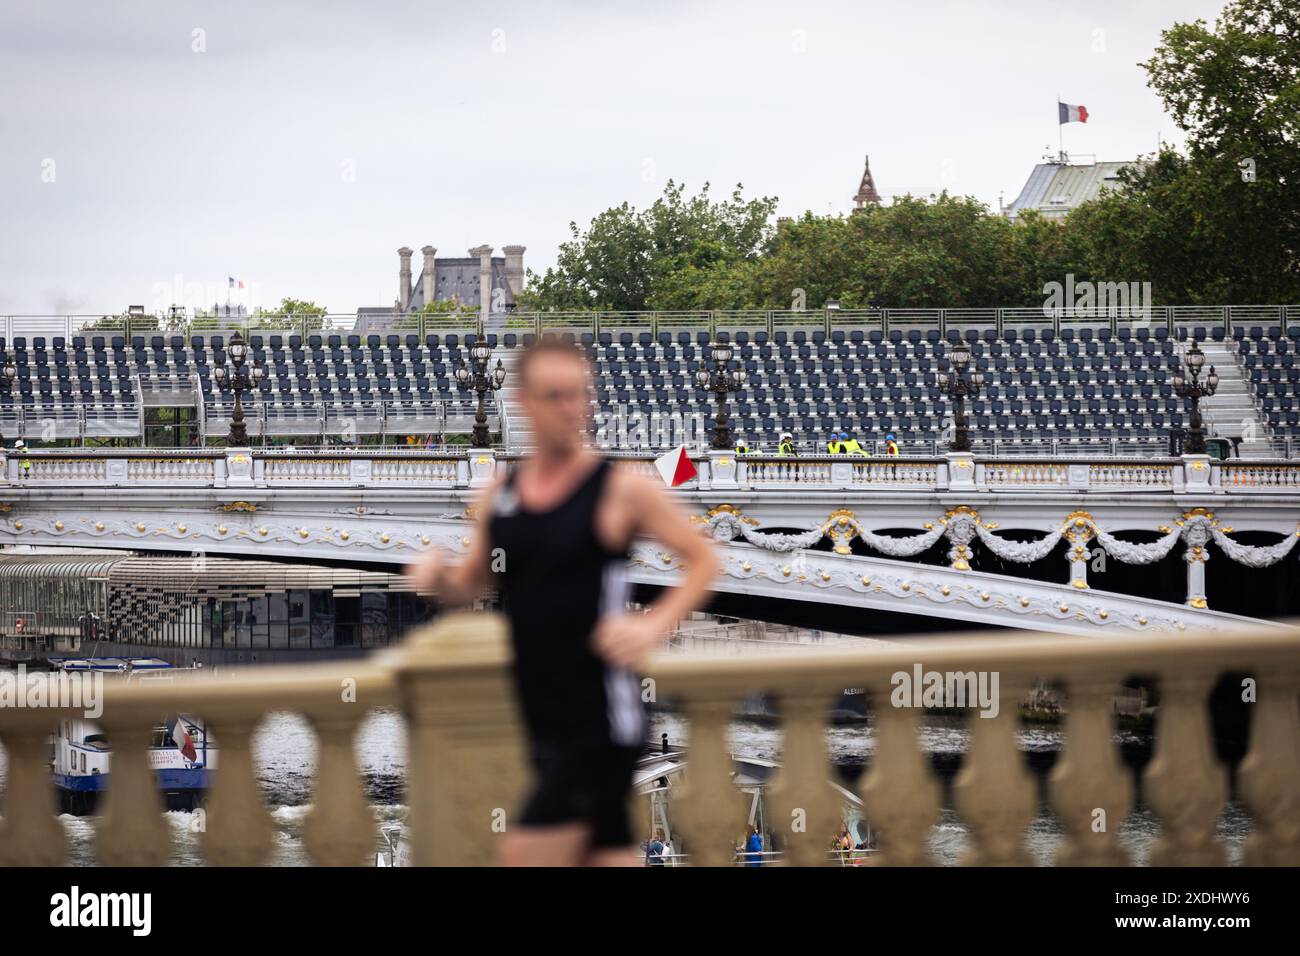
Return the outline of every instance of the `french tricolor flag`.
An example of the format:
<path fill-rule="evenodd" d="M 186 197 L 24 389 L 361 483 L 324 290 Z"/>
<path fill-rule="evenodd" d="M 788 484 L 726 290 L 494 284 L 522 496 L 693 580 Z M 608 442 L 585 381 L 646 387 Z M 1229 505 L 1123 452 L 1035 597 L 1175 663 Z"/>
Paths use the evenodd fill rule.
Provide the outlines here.
<path fill-rule="evenodd" d="M 676 488 L 697 477 L 697 470 L 687 453 L 685 446 L 680 446 L 655 460 L 655 466 L 667 486 L 671 488 Z"/>
<path fill-rule="evenodd" d="M 1074 122 L 1086 123 L 1089 115 L 1086 107 L 1082 105 L 1069 104 L 1058 101 L 1058 112 L 1059 124 Z"/>
<path fill-rule="evenodd" d="M 190 761 L 196 761 L 197 753 L 193 738 L 189 733 L 182 719 L 178 716 L 168 730 L 180 753 Z"/>

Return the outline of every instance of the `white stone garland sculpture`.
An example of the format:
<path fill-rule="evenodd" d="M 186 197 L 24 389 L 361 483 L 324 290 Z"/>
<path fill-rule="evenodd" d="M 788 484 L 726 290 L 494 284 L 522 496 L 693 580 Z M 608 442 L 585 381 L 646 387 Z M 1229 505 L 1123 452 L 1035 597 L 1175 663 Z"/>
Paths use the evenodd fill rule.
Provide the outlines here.
<path fill-rule="evenodd" d="M 1143 543 L 1125 542 L 1096 526 L 1096 540 L 1109 556 L 1123 563 L 1138 565 L 1147 565 L 1161 560 L 1171 552 L 1183 533 L 1179 527 L 1170 530 L 1155 542 Z"/>
<path fill-rule="evenodd" d="M 1211 534 L 1214 541 L 1225 554 L 1233 560 L 1252 568 L 1262 568 L 1276 563 L 1286 557 L 1294 547 L 1298 539 L 1297 534 L 1292 534 L 1279 543 L 1269 546 L 1247 546 L 1234 541 L 1218 527 L 1211 527 Z"/>
<path fill-rule="evenodd" d="M 768 533 L 758 532 L 739 524 L 739 530 L 746 541 L 771 551 L 786 552 L 810 548 L 819 542 L 825 535 L 825 527 L 820 527 L 798 534 Z"/>
<path fill-rule="evenodd" d="M 1000 558 L 1018 563 L 1031 563 L 1049 555 L 1059 542 L 1064 534 L 1063 529 L 1057 529 L 1038 541 L 1023 542 L 1009 541 L 996 535 L 981 522 L 976 528 L 981 542 Z"/>
<path fill-rule="evenodd" d="M 730 542 L 740 537 L 751 544 L 772 552 L 788 552 L 810 548 L 830 534 L 845 552 L 848 537 L 856 535 L 866 546 L 891 558 L 915 557 L 946 536 L 953 546 L 947 556 L 956 568 L 966 570 L 970 543 L 976 536 L 995 556 L 1017 563 L 1032 563 L 1050 555 L 1067 531 L 1066 524 L 1036 541 L 1010 541 L 995 533 L 992 524 L 980 521 L 977 512 L 963 507 L 947 513 L 938 523 L 915 535 L 897 538 L 865 530 L 855 519 L 843 519 L 844 512 L 836 512 L 823 525 L 798 533 L 764 533 L 746 525 L 754 523 L 728 507 L 710 514 L 706 521 L 715 540 Z M 1204 546 L 1212 539 L 1229 558 L 1251 568 L 1267 567 L 1285 558 L 1296 546 L 1300 531 L 1271 546 L 1249 546 L 1233 541 L 1210 514 L 1198 509 L 1183 516 L 1176 527 L 1161 530 L 1165 532 L 1156 542 L 1140 543 L 1124 541 L 1096 525 L 1089 516 L 1085 519 L 1097 542 L 1109 556 L 1125 564 L 1148 565 L 1165 558 L 1181 539 L 1188 547 L 1188 553 L 1205 560 Z"/>
<path fill-rule="evenodd" d="M 859 531 L 858 537 L 869 547 L 893 558 L 912 557 L 922 553 L 937 542 L 945 534 L 947 529 L 945 525 L 940 524 L 920 534 L 907 537 L 893 537 L 877 534 L 864 529 Z"/>
<path fill-rule="evenodd" d="M 826 526 L 822 525 L 801 533 L 791 534 L 758 532 L 747 526 L 746 519 L 733 510 L 718 510 L 708 516 L 707 522 L 714 539 L 723 542 L 734 541 L 738 535 L 751 544 L 775 552 L 788 552 L 814 547 L 826 534 Z"/>

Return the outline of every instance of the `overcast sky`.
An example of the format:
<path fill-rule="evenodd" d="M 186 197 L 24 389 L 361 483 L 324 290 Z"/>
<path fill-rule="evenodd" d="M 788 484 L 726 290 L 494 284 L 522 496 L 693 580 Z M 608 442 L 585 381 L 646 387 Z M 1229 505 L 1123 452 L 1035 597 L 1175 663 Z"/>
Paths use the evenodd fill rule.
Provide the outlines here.
<path fill-rule="evenodd" d="M 601 2 L 578 0 L 477 3 L 302 0 L 0 2 L 0 314 L 85 314 L 225 300 L 227 275 L 245 281 L 248 305 L 272 305 L 285 296 L 312 299 L 335 312 L 391 303 L 397 294 L 397 247 L 431 244 L 444 256 L 461 256 L 477 244 L 526 244 L 526 266 L 549 266 L 569 227 L 620 201 L 648 205 L 670 178 L 724 193 L 740 181 L 748 195 L 777 195 L 781 215 L 848 211 L 867 153 L 882 195 L 955 191 L 996 206 L 1015 197 L 1032 167 L 1057 141 L 1056 98 L 1088 106 L 1089 123 L 1064 127 L 1066 151 L 1116 161 L 1154 150 L 1158 137 L 1183 142 L 1138 67 L 1173 21 L 1215 17 L 1224 0 L 987 0 L 983 2 Z"/>

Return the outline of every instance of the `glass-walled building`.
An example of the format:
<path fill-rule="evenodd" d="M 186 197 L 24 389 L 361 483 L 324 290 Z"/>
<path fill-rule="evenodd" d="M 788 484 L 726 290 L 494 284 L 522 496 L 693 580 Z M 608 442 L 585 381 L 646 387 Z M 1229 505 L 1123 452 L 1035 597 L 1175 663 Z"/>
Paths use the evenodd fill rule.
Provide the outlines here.
<path fill-rule="evenodd" d="M 246 662 L 316 656 L 350 656 L 397 642 L 410 628 L 430 618 L 429 602 L 413 593 L 402 575 L 306 565 L 212 557 L 114 556 L 64 553 L 0 557 L 0 640 L 12 647 L 54 649 L 43 639 L 55 635 L 79 639 L 84 654 L 147 653 L 183 661 Z"/>

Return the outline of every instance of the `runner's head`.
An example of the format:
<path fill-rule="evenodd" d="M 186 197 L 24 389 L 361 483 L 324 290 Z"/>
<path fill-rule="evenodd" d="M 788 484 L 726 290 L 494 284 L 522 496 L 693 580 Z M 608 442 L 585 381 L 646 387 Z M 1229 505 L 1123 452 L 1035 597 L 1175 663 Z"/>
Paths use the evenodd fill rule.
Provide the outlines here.
<path fill-rule="evenodd" d="M 520 402 L 531 423 L 535 442 L 539 450 L 562 450 L 580 446 L 588 430 L 591 415 L 590 370 L 584 353 L 575 346 L 562 340 L 547 338 L 540 340 L 523 352 L 516 369 Z"/>

